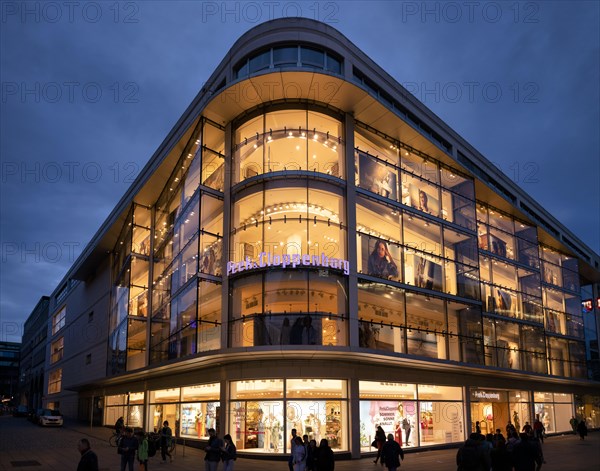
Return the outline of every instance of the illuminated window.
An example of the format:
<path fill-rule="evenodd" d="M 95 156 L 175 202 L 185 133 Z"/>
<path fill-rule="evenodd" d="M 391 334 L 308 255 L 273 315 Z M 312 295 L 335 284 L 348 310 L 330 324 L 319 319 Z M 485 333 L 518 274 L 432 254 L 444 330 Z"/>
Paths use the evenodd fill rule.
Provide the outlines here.
<path fill-rule="evenodd" d="M 63 357 L 64 341 L 64 337 L 62 337 L 57 340 L 51 343 L 51 356 L 50 363 L 52 364 L 62 359 Z"/>
<path fill-rule="evenodd" d="M 62 386 L 62 368 L 58 369 L 54 370 L 49 373 L 48 384 L 48 394 L 60 393 Z"/>

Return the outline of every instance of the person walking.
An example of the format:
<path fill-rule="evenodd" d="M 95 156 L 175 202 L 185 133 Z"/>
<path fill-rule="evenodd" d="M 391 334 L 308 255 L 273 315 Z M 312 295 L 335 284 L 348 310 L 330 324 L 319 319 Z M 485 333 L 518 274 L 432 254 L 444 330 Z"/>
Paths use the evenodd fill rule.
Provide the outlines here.
<path fill-rule="evenodd" d="M 168 421 L 164 421 L 160 433 L 160 438 L 161 454 L 162 462 L 165 463 L 166 461 L 166 457 L 168 456 L 171 463 L 173 461 L 172 457 L 169 451 L 171 445 L 172 435 L 172 431 L 170 427 Z"/>
<path fill-rule="evenodd" d="M 585 420 L 582 419 L 577 426 L 577 431 L 579 435 L 581 440 L 584 440 L 588 433 L 588 430 L 586 425 Z"/>
<path fill-rule="evenodd" d="M 482 435 L 475 432 L 473 432 L 465 442 L 463 446 L 459 448 L 456 457 L 456 464 L 461 471 L 488 471 L 491 466 L 491 460 L 489 455 L 483 447 L 483 442 L 479 440 Z"/>
<path fill-rule="evenodd" d="M 133 435 L 133 430 L 129 427 L 125 427 L 125 435 L 119 442 L 118 449 L 118 453 L 121 454 L 121 460 L 120 471 L 126 471 L 126 466 L 129 471 L 134 471 L 134 463 L 137 449 L 139 445 L 137 439 Z"/>
<path fill-rule="evenodd" d="M 529 434 L 525 433 L 520 433 L 520 441 L 514 445 L 512 452 L 512 458 L 514 469 L 514 471 L 534 471 L 542 466 L 542 459 L 539 452 L 539 449 L 531 442 Z"/>
<path fill-rule="evenodd" d="M 209 435 L 208 444 L 205 449 L 206 454 L 204 459 L 205 463 L 205 471 L 216 471 L 219 462 L 221 458 L 221 450 L 224 445 L 222 440 L 217 436 L 214 428 L 210 428 L 208 431 Z"/>
<path fill-rule="evenodd" d="M 503 436 L 499 435 L 502 437 L 495 441 L 494 446 L 490 454 L 491 463 L 491 467 L 492 471 L 512 471 L 511 457 L 506 447 L 506 443 Z"/>
<path fill-rule="evenodd" d="M 315 450 L 316 457 L 315 462 L 316 468 L 315 466 L 316 471 L 334 471 L 335 463 L 333 450 L 329 446 L 327 439 L 323 438 L 320 442 L 319 447 Z"/>
<path fill-rule="evenodd" d="M 396 471 L 400 466 L 400 460 L 404 459 L 404 455 L 403 451 L 401 447 L 394 439 L 394 435 L 390 433 L 387 437 L 387 441 L 383 444 L 381 453 L 381 457 L 382 465 L 386 466 L 389 471 Z"/>
<path fill-rule="evenodd" d="M 308 443 L 308 445 L 306 448 L 307 453 L 306 466 L 306 471 L 316 471 L 316 461 L 317 445 L 315 440 L 311 439 Z"/>
<path fill-rule="evenodd" d="M 534 435 L 543 445 L 545 428 L 543 424 L 539 419 L 539 415 L 538 415 L 535 420 L 533 426 Z"/>
<path fill-rule="evenodd" d="M 143 431 L 138 431 L 135 435 L 138 441 L 137 458 L 139 465 L 139 471 L 148 471 L 149 448 L 149 444 L 148 440 Z"/>
<path fill-rule="evenodd" d="M 76 471 L 99 471 L 98 458 L 95 452 L 91 450 L 89 439 L 83 438 L 79 440 L 77 448 L 80 453 L 81 457 Z"/>
<path fill-rule="evenodd" d="M 224 443 L 221 449 L 222 455 L 223 465 L 223 471 L 233 471 L 234 467 L 234 463 L 237 458 L 237 450 L 233 442 L 232 438 L 230 434 L 226 434 L 223 438 Z"/>
<path fill-rule="evenodd" d="M 386 437 L 385 432 L 381 426 L 377 426 L 375 437 L 375 440 L 377 448 L 377 454 L 376 458 L 374 461 L 375 465 L 381 457 L 381 452 L 383 445 L 386 441 Z"/>
<path fill-rule="evenodd" d="M 577 420 L 573 415 L 569 422 L 572 428 L 573 434 L 577 435 L 577 430 L 578 422 Z"/>

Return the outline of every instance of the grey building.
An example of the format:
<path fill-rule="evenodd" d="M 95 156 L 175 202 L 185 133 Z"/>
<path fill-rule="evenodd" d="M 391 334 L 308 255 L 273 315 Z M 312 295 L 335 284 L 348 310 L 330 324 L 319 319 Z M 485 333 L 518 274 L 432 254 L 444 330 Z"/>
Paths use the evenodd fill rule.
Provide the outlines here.
<path fill-rule="evenodd" d="M 44 372 L 46 356 L 46 350 L 47 330 L 49 310 L 49 302 L 50 298 L 47 296 L 42 296 L 25 322 L 21 346 L 21 356 L 19 380 L 20 404 L 25 405 L 32 409 L 41 408 L 44 391 L 45 377 Z"/>

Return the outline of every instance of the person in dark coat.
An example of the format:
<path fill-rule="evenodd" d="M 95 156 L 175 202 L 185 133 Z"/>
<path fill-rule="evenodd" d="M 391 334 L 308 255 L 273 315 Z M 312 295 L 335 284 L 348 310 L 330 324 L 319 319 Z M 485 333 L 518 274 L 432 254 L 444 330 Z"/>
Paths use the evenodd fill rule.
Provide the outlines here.
<path fill-rule="evenodd" d="M 526 433 L 520 433 L 520 441 L 514 445 L 512 452 L 512 457 L 514 469 L 516 471 L 535 471 L 538 466 L 541 466 L 542 462 L 538 447 L 533 443 L 532 443 L 528 434 Z"/>
<path fill-rule="evenodd" d="M 511 457 L 506 447 L 506 442 L 500 433 L 500 438 L 496 439 L 492 450 L 490 454 L 492 471 L 511 471 L 512 469 Z"/>
<path fill-rule="evenodd" d="M 479 439 L 480 435 L 476 433 L 471 433 L 471 434 L 464 444 L 458 451 L 456 457 L 456 463 L 461 471 L 488 471 L 491 466 L 490 456 L 483 447 L 483 443 Z"/>
<path fill-rule="evenodd" d="M 381 451 L 381 456 L 382 464 L 387 467 L 388 471 L 396 471 L 400 466 L 400 460 L 404 458 L 404 454 L 402 449 L 398 443 L 394 439 L 394 435 L 390 433 L 387 437 L 387 440 L 384 444 Z"/>
<path fill-rule="evenodd" d="M 319 446 L 315 451 L 315 463 L 317 471 L 334 471 L 335 464 L 334 459 L 334 455 L 333 450 L 329 447 L 327 439 L 322 438 L 320 442 Z"/>
<path fill-rule="evenodd" d="M 139 444 L 137 439 L 133 435 L 133 430 L 129 427 L 125 427 L 125 435 L 119 442 L 118 449 L 121 455 L 120 471 L 126 471 L 126 467 L 130 471 L 134 471 L 134 463 L 136 454 Z"/>
<path fill-rule="evenodd" d="M 377 447 L 378 452 L 377 453 L 376 460 L 375 458 L 374 462 L 376 465 L 381 456 L 381 450 L 385 442 L 386 438 L 385 432 L 381 426 L 378 426 L 376 430 L 375 439 Z"/>
<path fill-rule="evenodd" d="M 77 471 L 99 471 L 98 458 L 96 453 L 91 450 L 90 444 L 88 439 L 83 438 L 78 441 L 78 450 L 81 455 L 80 461 L 77 468 Z"/>
<path fill-rule="evenodd" d="M 587 435 L 588 431 L 585 421 L 586 420 L 581 420 L 577 426 L 577 431 L 579 435 L 581 440 L 584 440 Z"/>

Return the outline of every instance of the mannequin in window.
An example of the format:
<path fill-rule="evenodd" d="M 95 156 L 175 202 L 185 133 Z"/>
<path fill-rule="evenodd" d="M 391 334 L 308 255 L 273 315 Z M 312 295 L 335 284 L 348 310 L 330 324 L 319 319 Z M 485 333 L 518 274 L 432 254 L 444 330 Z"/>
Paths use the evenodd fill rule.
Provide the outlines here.
<path fill-rule="evenodd" d="M 368 274 L 387 278 L 394 277 L 398 277 L 398 269 L 385 242 L 381 240 L 377 240 L 373 250 L 368 259 Z"/>

